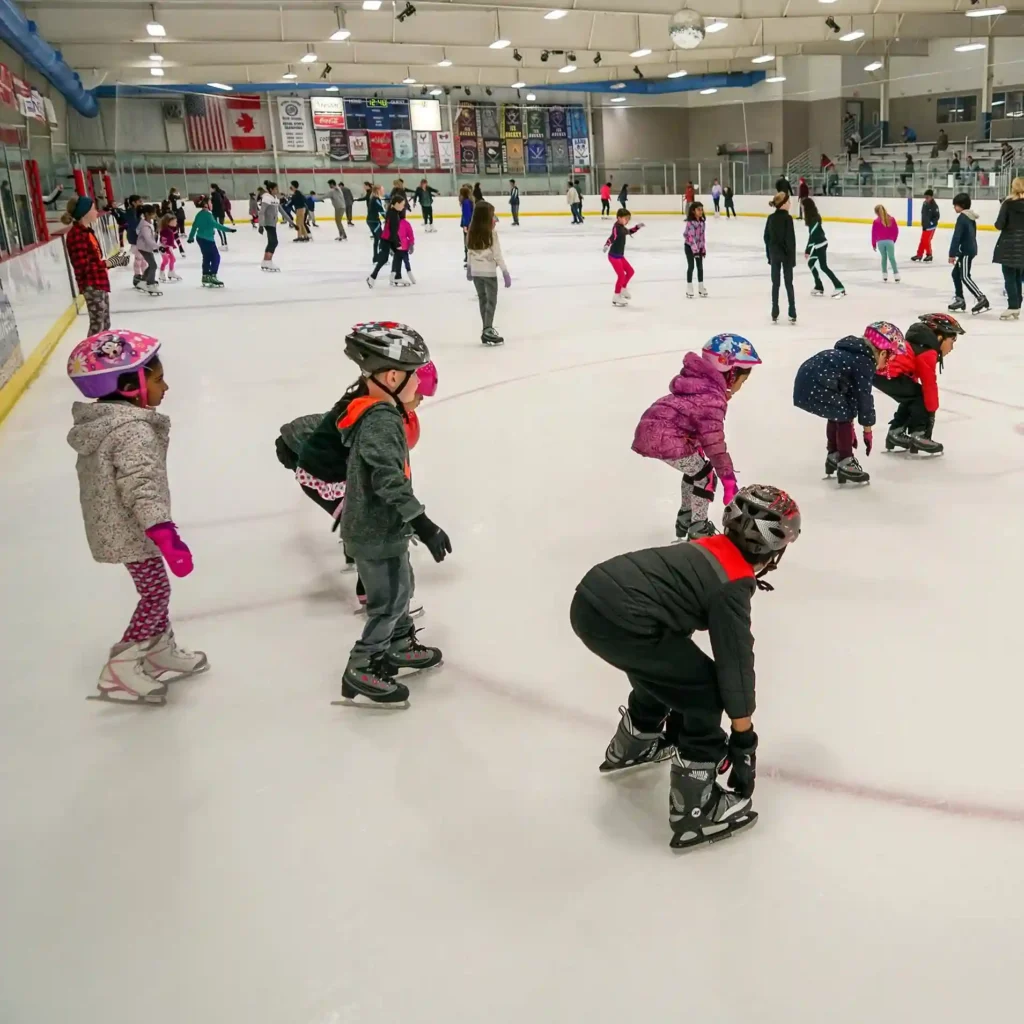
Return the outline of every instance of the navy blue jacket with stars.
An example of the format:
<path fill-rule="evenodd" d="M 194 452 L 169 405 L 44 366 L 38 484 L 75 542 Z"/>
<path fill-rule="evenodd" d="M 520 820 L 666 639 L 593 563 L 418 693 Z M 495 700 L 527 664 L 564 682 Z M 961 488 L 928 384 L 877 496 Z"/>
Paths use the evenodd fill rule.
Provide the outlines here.
<path fill-rule="evenodd" d="M 872 390 L 875 367 L 874 350 L 863 337 L 848 336 L 837 342 L 834 348 L 822 351 L 806 360 L 797 371 L 794 387 L 794 406 L 826 419 L 842 422 L 852 422 L 855 418 L 864 427 L 874 426 L 876 419 Z"/>

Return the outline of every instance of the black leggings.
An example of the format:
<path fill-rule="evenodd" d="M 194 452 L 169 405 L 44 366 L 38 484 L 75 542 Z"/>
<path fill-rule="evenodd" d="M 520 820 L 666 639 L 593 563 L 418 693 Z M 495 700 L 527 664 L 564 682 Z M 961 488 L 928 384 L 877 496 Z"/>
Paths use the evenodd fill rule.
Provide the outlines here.
<path fill-rule="evenodd" d="M 429 225 L 433 224 L 433 219 L 432 206 L 421 206 L 422 217 L 424 225 Z"/>
<path fill-rule="evenodd" d="M 685 244 L 685 249 L 687 264 L 687 284 L 692 283 L 694 268 L 696 265 L 697 279 L 699 283 L 703 283 L 703 256 L 695 254 L 689 244 Z"/>
<path fill-rule="evenodd" d="M 405 253 L 396 246 L 391 245 L 390 241 L 382 240 L 379 247 L 377 259 L 371 278 L 376 279 L 379 272 L 391 258 L 392 262 L 392 274 L 396 280 L 401 280 L 401 275 Z"/>
<path fill-rule="evenodd" d="M 781 261 L 772 261 L 771 266 L 772 296 L 772 318 L 778 318 L 779 311 L 780 276 L 784 279 L 789 306 L 788 312 L 791 317 L 796 317 L 795 297 L 793 283 L 793 267 Z"/>
<path fill-rule="evenodd" d="M 610 214 L 610 200 L 602 198 L 601 201 L 601 215 L 606 215 Z"/>
<path fill-rule="evenodd" d="M 726 736 L 721 726 L 723 707 L 719 691 L 715 663 L 693 641 L 690 634 L 664 631 L 653 636 L 638 635 L 609 620 L 577 592 L 571 604 L 570 619 L 573 630 L 589 650 L 608 663 L 625 672 L 632 688 L 628 704 L 633 723 L 639 731 L 658 732 L 667 718 L 666 735 L 676 745 L 681 757 L 691 760 L 718 763 L 727 752 Z"/>
<path fill-rule="evenodd" d="M 827 276 L 836 290 L 840 291 L 844 290 L 842 283 L 827 265 L 827 248 L 819 248 L 810 257 L 808 265 L 813 277 L 816 291 L 824 291 L 819 274 L 819 270 Z"/>
<path fill-rule="evenodd" d="M 735 217 L 737 214 L 732 199 L 726 197 L 725 202 L 725 211 L 727 219 L 731 215 Z"/>
<path fill-rule="evenodd" d="M 904 428 L 911 432 L 926 431 L 928 427 L 929 416 L 924 403 L 922 386 L 908 376 L 889 378 L 881 374 L 875 374 L 873 381 L 874 387 L 896 401 L 898 406 L 889 426 L 892 430 Z"/>
<path fill-rule="evenodd" d="M 266 226 L 264 229 L 267 241 L 266 240 L 265 254 L 272 256 L 278 245 L 278 236 L 276 227 Z"/>

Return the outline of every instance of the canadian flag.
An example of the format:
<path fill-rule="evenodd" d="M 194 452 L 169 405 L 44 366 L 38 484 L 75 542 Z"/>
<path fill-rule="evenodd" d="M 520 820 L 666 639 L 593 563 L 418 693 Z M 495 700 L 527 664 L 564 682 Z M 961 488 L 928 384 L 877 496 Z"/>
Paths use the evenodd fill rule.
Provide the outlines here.
<path fill-rule="evenodd" d="M 265 150 L 267 146 L 260 96 L 248 95 L 231 96 L 226 99 L 227 115 L 232 150 Z"/>

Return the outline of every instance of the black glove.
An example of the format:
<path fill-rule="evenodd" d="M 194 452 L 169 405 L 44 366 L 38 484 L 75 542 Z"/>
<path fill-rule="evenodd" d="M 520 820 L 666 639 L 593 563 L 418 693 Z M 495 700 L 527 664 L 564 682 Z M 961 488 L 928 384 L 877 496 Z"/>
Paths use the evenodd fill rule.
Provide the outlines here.
<path fill-rule="evenodd" d="M 731 768 L 730 784 L 733 790 L 740 796 L 749 798 L 754 793 L 756 773 L 756 751 L 758 739 L 756 733 L 752 729 L 742 732 L 731 731 L 728 746 L 728 758 Z"/>
<path fill-rule="evenodd" d="M 432 522 L 425 514 L 421 513 L 410 522 L 416 535 L 427 547 L 436 562 L 440 563 L 452 550 L 450 539 L 445 531 Z"/>
<path fill-rule="evenodd" d="M 264 228 L 261 224 L 258 228 L 258 233 L 261 235 L 265 234 L 264 233 Z"/>

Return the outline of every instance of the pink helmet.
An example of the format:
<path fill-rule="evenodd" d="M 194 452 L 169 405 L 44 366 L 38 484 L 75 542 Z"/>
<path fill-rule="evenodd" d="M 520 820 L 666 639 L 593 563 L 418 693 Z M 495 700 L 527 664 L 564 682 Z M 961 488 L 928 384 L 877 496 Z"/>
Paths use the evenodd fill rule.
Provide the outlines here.
<path fill-rule="evenodd" d="M 438 372 L 434 363 L 430 361 L 419 367 L 416 371 L 419 380 L 418 389 L 418 393 L 425 397 L 432 397 L 436 394 L 438 386 Z"/>
<path fill-rule="evenodd" d="M 881 321 L 868 325 L 864 331 L 864 338 L 880 350 L 898 354 L 906 353 L 907 348 L 903 332 L 895 325 L 889 322 Z"/>
<path fill-rule="evenodd" d="M 160 341 L 154 337 L 131 331 L 111 329 L 87 338 L 75 346 L 69 358 L 67 368 L 68 375 L 86 398 L 100 398 L 119 393 L 128 397 L 142 396 L 144 405 L 146 395 L 145 368 L 156 356 L 160 347 Z M 118 390 L 118 381 L 121 375 L 138 371 L 139 386 L 128 390 Z"/>

